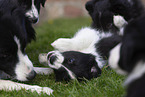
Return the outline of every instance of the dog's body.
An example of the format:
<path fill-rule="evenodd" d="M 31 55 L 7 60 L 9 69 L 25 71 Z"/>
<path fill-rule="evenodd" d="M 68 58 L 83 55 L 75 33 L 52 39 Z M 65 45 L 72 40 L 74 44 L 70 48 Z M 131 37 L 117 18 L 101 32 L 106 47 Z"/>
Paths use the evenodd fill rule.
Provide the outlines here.
<path fill-rule="evenodd" d="M 56 81 L 61 81 L 63 80 L 68 81 L 71 79 L 76 79 L 81 80 L 84 78 L 89 79 L 98 77 L 101 73 L 101 69 L 106 63 L 107 59 L 109 55 L 109 51 L 119 43 L 121 42 L 121 36 L 119 35 L 108 32 L 105 32 L 103 33 L 94 29 L 85 27 L 87 28 L 83 28 L 76 33 L 73 38 L 62 38 L 58 39 L 52 43 L 52 46 L 57 50 L 55 51 L 49 52 L 46 60 L 46 55 L 44 55 L 45 57 L 40 56 L 40 62 L 45 62 L 47 61 L 49 66 L 53 69 L 56 76 Z M 117 23 L 117 21 L 122 23 L 120 16 L 113 16 L 117 19 L 114 19 L 116 23 L 114 24 L 119 24 L 121 23 Z"/>
<path fill-rule="evenodd" d="M 0 3 L 0 40 L 1 38 L 0 45 L 0 68 L 1 72 L 0 74 L 2 74 L 0 78 L 2 79 L 8 77 L 12 79 L 16 79 L 22 81 L 26 81 L 30 80 L 34 78 L 36 74 L 35 71 L 36 69 L 36 72 L 39 72 L 38 68 L 34 68 L 32 63 L 28 57 L 25 52 L 25 49 L 28 43 L 35 39 L 35 32 L 31 24 L 30 17 L 25 15 L 27 11 L 24 9 L 26 5 L 22 6 L 23 2 L 21 2 L 21 3 L 16 0 L 1 0 Z M 16 89 L 17 90 L 21 90 L 19 89 L 24 88 L 27 90 L 35 91 L 39 93 L 43 92 L 48 94 L 52 93 L 52 90 L 50 88 L 46 87 L 43 88 L 38 86 L 33 86 L 17 83 L 11 81 L 1 80 L 0 81 L 0 90 L 7 90 L 7 91 Z M 40 0 L 36 0 L 38 1 Z"/>
<path fill-rule="evenodd" d="M 48 60 L 47 60 L 50 67 L 53 68 L 56 76 L 56 80 L 59 81 L 64 80 L 68 81 L 70 79 L 76 79 L 80 80 L 83 78 L 89 79 L 98 77 L 101 73 L 101 68 L 106 64 L 107 58 L 109 54 L 109 51 L 119 43 L 121 42 L 121 36 L 112 34 L 113 33 L 101 33 L 100 35 L 100 32 L 90 28 L 82 28 L 73 38 L 69 39 L 59 39 L 55 41 L 55 42 L 51 45 L 59 51 L 56 51 L 48 53 Z M 63 47 L 66 49 L 58 49 L 61 48 Z"/>
<path fill-rule="evenodd" d="M 140 1 L 138 0 L 91 0 L 86 3 L 86 8 L 88 12 L 92 19 L 92 27 L 96 29 L 98 29 L 104 32 L 109 31 L 115 33 L 119 31 L 120 29 L 119 30 L 113 22 L 113 16 L 115 15 L 119 15 L 123 17 L 127 22 L 141 15 L 144 11 L 144 7 Z"/>
<path fill-rule="evenodd" d="M 128 86 L 127 91 L 127 97 L 145 97 L 145 92 L 144 94 L 145 86 L 145 44 L 144 46 L 145 40 L 145 27 L 144 29 L 145 21 L 145 15 L 143 15 L 138 18 L 132 21 L 126 26 L 122 42 L 113 49 L 110 53 L 109 62 L 110 66 L 118 72 L 118 73 L 123 74 L 127 74 L 128 76 L 124 84 Z"/>

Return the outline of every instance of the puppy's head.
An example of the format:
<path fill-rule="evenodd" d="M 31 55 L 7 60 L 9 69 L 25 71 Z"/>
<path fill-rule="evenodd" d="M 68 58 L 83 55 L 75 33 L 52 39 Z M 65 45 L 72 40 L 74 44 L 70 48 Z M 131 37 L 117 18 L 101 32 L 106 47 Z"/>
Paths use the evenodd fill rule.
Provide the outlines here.
<path fill-rule="evenodd" d="M 86 8 L 92 19 L 93 20 L 92 27 L 96 28 L 100 30 L 107 31 L 112 30 L 110 31 L 115 31 L 115 32 L 119 29 L 114 25 L 113 20 L 113 16 L 115 15 L 119 15 L 124 17 L 126 21 L 128 21 L 138 16 L 140 16 L 140 15 L 143 11 L 143 7 L 139 1 L 140 0 L 91 0 L 86 3 Z"/>
<path fill-rule="evenodd" d="M 41 4 L 44 8 L 45 1 L 47 0 L 18 0 L 20 4 L 20 5 L 24 6 L 26 13 L 26 15 L 32 23 L 37 23 L 39 20 L 39 15 Z"/>
<path fill-rule="evenodd" d="M 140 76 L 140 73 L 144 73 L 145 53 L 145 45 L 143 45 L 145 41 L 145 32 L 143 24 L 144 26 L 145 24 L 145 15 L 141 16 L 142 17 L 137 18 L 130 22 L 129 23 L 126 27 L 124 31 L 123 40 L 122 38 L 122 43 L 115 47 L 115 49 L 114 47 L 110 53 L 109 62 L 109 63 L 111 66 L 113 68 L 118 72 L 122 74 L 127 74 L 134 73 Z"/>
<path fill-rule="evenodd" d="M 80 52 L 70 51 L 61 53 L 57 51 L 52 51 L 54 52 L 49 52 L 47 57 L 49 66 L 53 69 L 54 69 L 55 74 L 56 78 L 56 81 L 64 81 L 62 80 L 69 81 L 71 79 L 75 79 L 82 80 L 84 78 L 88 79 L 95 78 L 99 76 L 100 76 L 101 72 L 101 70 L 98 66 L 97 62 L 95 61 L 95 57 L 93 55 L 81 53 Z"/>

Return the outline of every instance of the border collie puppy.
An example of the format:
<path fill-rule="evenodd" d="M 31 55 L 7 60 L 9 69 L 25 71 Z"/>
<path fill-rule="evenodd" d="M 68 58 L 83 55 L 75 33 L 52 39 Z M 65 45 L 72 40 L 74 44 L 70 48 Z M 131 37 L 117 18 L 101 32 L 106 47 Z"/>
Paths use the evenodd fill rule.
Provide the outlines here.
<path fill-rule="evenodd" d="M 15 0 L 0 0 L 0 43 L 0 70 L 4 72 L 10 76 L 12 80 L 13 79 L 16 79 L 20 81 L 26 81 L 30 80 L 34 78 L 36 74 L 34 70 L 32 62 L 30 60 L 25 52 L 25 47 L 26 49 L 27 44 L 31 42 L 31 40 L 35 39 L 35 32 L 33 28 L 32 27 L 31 23 L 27 18 L 25 15 L 25 11 L 22 6 L 19 6 L 19 3 Z M 43 92 L 49 94 L 53 92 L 50 88 L 46 87 L 43 88 L 38 86 L 33 86 L 17 83 L 11 81 L 5 80 L 0 80 L 0 90 L 8 90 L 6 91 L 15 90 L 21 90 L 19 89 L 24 88 L 27 90 L 35 91 L 39 93 Z"/>
<path fill-rule="evenodd" d="M 41 4 L 44 8 L 45 1 L 47 0 L 16 0 L 19 2 L 20 6 L 23 6 L 24 8 L 26 13 L 25 14 L 29 19 L 32 23 L 38 23 L 39 19 L 39 15 Z"/>
<path fill-rule="evenodd" d="M 129 23 L 126 27 L 124 31 L 124 35 L 121 43 L 116 46 L 116 47 L 111 50 L 109 58 L 109 65 L 119 73 L 122 74 L 127 74 L 128 76 L 125 82 L 125 85 L 127 85 L 127 97 L 145 97 L 145 91 L 144 93 L 145 87 L 145 44 L 144 46 L 145 40 L 145 26 L 144 28 L 145 22 L 145 15 L 142 16 L 130 22 Z"/>
<path fill-rule="evenodd" d="M 115 33 L 119 31 L 117 30 L 121 30 L 117 28 L 113 22 L 113 16 L 115 15 L 119 15 L 123 17 L 127 22 L 141 15 L 144 11 L 144 7 L 140 1 L 138 0 L 91 0 L 86 3 L 86 8 L 88 12 L 92 19 L 92 27 L 96 29 L 98 29 L 104 32 L 109 31 L 113 32 Z"/>
<path fill-rule="evenodd" d="M 40 54 L 39 59 L 40 62 L 42 63 L 46 62 L 54 71 L 56 77 L 56 81 L 61 81 L 63 80 L 68 81 L 71 79 L 76 79 L 81 80 L 84 78 L 89 80 L 92 78 L 96 78 L 101 75 L 101 69 L 106 63 L 107 59 L 109 55 L 110 50 L 116 46 L 117 44 L 121 42 L 121 36 L 111 33 L 99 33 L 101 32 L 94 29 L 90 28 L 85 27 L 87 28 L 83 28 L 76 33 L 73 38 L 60 38 L 53 42 L 52 45 L 56 50 L 56 51 L 49 52 L 46 58 L 46 55 Z M 117 15 L 117 19 L 114 20 L 118 20 L 118 16 Z"/>

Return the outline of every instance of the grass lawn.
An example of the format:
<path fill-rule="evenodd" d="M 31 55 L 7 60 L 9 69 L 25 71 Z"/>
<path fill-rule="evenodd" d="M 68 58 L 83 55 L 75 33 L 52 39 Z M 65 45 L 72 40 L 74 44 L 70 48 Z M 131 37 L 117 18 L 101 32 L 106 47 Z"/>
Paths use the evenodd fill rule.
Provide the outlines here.
<path fill-rule="evenodd" d="M 33 85 L 37 85 L 47 87 L 47 86 L 53 89 L 54 91 L 53 95 L 50 96 L 53 97 L 123 97 L 124 93 L 125 95 L 124 89 L 122 86 L 124 78 L 126 77 L 117 74 L 112 70 L 108 69 L 104 67 L 102 71 L 102 73 L 101 77 L 84 82 L 80 82 L 80 83 L 76 81 L 72 81 L 68 83 L 62 82 L 55 82 L 55 79 L 54 74 L 50 75 L 37 75 L 35 79 L 29 82 L 24 82 L 27 84 Z M 87 18 L 75 18 L 73 19 L 60 19 L 47 21 L 44 23 L 36 27 L 35 28 L 35 29 L 37 33 L 37 39 L 30 44 L 28 46 L 26 50 L 27 53 L 29 57 L 32 61 L 35 67 L 36 66 L 43 66 L 43 65 L 39 63 L 38 58 L 39 53 L 46 53 L 49 51 L 53 50 L 53 49 L 50 44 L 55 40 L 58 38 L 63 37 L 72 37 L 77 30 L 83 27 L 89 26 L 91 23 L 91 19 Z M 45 97 L 49 95 L 43 94 L 39 95 L 35 92 L 31 93 L 30 91 L 20 90 L 22 91 L 16 91 L 10 92 L 0 91 L 0 97 Z"/>

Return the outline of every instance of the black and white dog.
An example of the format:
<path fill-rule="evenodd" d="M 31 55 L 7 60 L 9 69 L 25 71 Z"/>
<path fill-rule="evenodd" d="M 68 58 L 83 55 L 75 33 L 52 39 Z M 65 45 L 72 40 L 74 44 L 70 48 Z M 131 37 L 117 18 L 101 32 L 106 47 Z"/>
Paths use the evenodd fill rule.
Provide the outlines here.
<path fill-rule="evenodd" d="M 113 22 L 113 16 L 115 15 L 119 15 L 123 17 L 127 22 L 141 15 L 144 11 L 144 7 L 140 1 L 141 0 L 91 0 L 86 3 L 86 8 L 88 12 L 92 19 L 92 27 L 96 29 L 102 30 L 103 32 L 110 31 L 115 33 L 119 31 L 121 29 L 118 29 Z"/>
<path fill-rule="evenodd" d="M 19 3 L 21 7 L 22 5 L 25 10 L 25 14 L 29 19 L 32 23 L 37 23 L 39 20 L 39 15 L 41 4 L 44 8 L 44 5 L 46 1 L 47 0 L 17 0 Z"/>
<path fill-rule="evenodd" d="M 109 57 L 109 62 L 110 66 L 114 69 L 119 73 L 122 74 L 126 74 L 128 75 L 126 80 L 125 83 L 125 85 L 129 86 L 127 88 L 127 97 L 145 97 L 145 91 L 144 93 L 145 87 L 145 44 L 144 46 L 145 40 L 145 26 L 144 28 L 145 22 L 145 15 L 142 15 L 142 16 L 130 22 L 129 23 L 126 27 L 124 31 L 124 35 L 121 43 L 117 45 L 114 49 L 111 50 Z"/>
<path fill-rule="evenodd" d="M 42 1 L 36 0 L 34 3 L 34 0 L 32 0 L 32 3 L 27 2 L 30 1 L 31 0 L 22 1 L 18 0 L 0 0 L 0 45 L 0 68 L 1 72 L 0 76 L 0 90 L 6 90 L 8 91 L 16 89 L 17 90 L 21 90 L 19 89 L 24 88 L 27 90 L 35 91 L 39 93 L 43 92 L 49 94 L 53 92 L 54 91 L 47 87 L 44 87 L 44 88 L 37 86 L 32 86 L 18 83 L 7 80 L 2 80 L 3 77 L 6 77 L 2 75 L 7 75 L 12 79 L 16 79 L 22 81 L 26 81 L 30 80 L 34 78 L 36 74 L 34 70 L 36 70 L 36 72 L 40 72 L 39 68 L 34 68 L 32 63 L 25 52 L 25 47 L 26 49 L 27 44 L 31 42 L 31 40 L 35 39 L 35 32 L 31 24 L 32 22 L 28 19 L 32 18 L 34 18 L 30 16 L 36 11 L 25 9 L 26 8 L 32 4 L 32 7 L 30 8 L 35 9 L 34 4 L 38 4 L 36 8 L 38 8 L 37 12 L 38 10 L 39 12 L 40 4 L 41 4 L 43 0 Z M 30 13 L 32 13 L 31 14 L 27 14 Z M 26 1 L 27 3 L 25 4 Z"/>
<path fill-rule="evenodd" d="M 76 79 L 81 80 L 84 78 L 89 80 L 89 79 L 98 77 L 101 73 L 101 69 L 106 63 L 106 61 L 109 55 L 109 51 L 119 43 L 121 42 L 121 36 L 109 32 L 107 33 L 100 33 L 100 31 L 87 27 L 85 28 L 83 28 L 76 33 L 73 38 L 60 38 L 53 42 L 52 45 L 56 50 L 48 53 L 46 59 L 46 55 L 40 55 L 39 59 L 41 63 L 42 62 L 46 62 L 47 61 L 49 66 L 53 69 L 56 77 L 56 81 L 61 81 L 63 80 L 68 81 L 71 79 Z M 114 19 L 116 23 L 124 20 L 120 20 L 120 19 L 124 19 L 119 17 L 121 16 L 114 16 L 115 19 Z M 121 22 L 122 26 L 125 25 Z"/>

